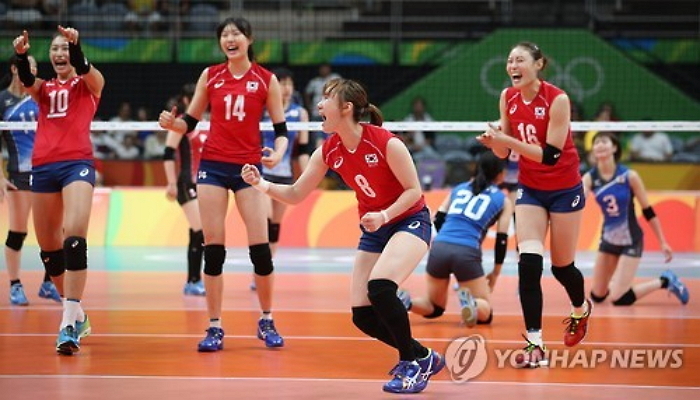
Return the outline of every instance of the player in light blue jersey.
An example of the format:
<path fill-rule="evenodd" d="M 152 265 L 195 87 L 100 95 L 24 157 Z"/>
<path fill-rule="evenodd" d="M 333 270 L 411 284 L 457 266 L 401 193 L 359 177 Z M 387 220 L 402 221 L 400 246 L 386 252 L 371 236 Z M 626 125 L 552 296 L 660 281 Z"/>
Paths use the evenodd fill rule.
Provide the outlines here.
<path fill-rule="evenodd" d="M 407 291 L 399 290 L 398 295 L 408 310 L 430 319 L 440 317 L 444 313 L 447 302 L 450 274 L 454 275 L 459 285 L 458 294 L 463 322 L 470 327 L 478 324 L 490 324 L 493 317 L 490 296 L 500 272 L 506 252 L 508 236 L 508 230 L 514 209 L 513 204 L 505 194 L 497 186 L 502 182 L 504 174 L 504 163 L 491 152 L 483 152 L 479 158 L 476 176 L 473 180 L 457 185 L 443 202 L 437 211 L 434 222 L 438 234 L 433 241 L 429 254 L 426 271 L 428 292 L 426 297 L 411 299 Z M 481 246 L 488 230 L 493 224 L 497 224 L 497 229 L 493 271 L 486 276 L 482 264 L 482 251 Z"/>
<path fill-rule="evenodd" d="M 295 176 L 295 159 L 298 164 L 299 171 L 303 171 L 308 163 L 309 157 L 315 148 L 309 139 L 309 130 L 288 130 L 288 136 L 289 144 L 279 163 L 274 167 L 270 168 L 263 166 L 262 173 L 265 179 L 274 183 L 285 184 L 292 184 Z M 292 72 L 285 68 L 280 68 L 273 71 L 280 83 L 285 113 L 285 121 L 290 122 L 309 122 L 309 112 L 301 105 L 295 102 L 293 98 L 295 89 Z M 279 239 L 282 220 L 287 207 L 286 203 L 271 199 L 271 208 L 268 220 L 268 232 L 271 251 L 274 257 Z M 263 147 L 268 148 L 274 147 L 275 131 L 263 131 Z M 270 122 L 269 115 L 266 111 L 263 117 L 264 122 Z M 250 286 L 251 290 L 257 290 L 254 279 Z"/>
<path fill-rule="evenodd" d="M 0 167 L 0 201 L 6 196 L 8 200 L 8 212 L 9 226 L 7 238 L 5 244 L 5 255 L 6 265 L 10 282 L 10 303 L 14 305 L 28 305 L 28 300 L 19 276 L 21 265 L 21 251 L 27 234 L 28 222 L 31 206 L 31 200 L 30 181 L 32 166 L 31 158 L 34 145 L 35 131 L 31 129 L 18 129 L 2 131 L 2 140 L 5 144 L 8 156 L 7 169 L 7 178 Z M 18 77 L 17 68 L 17 57 L 13 55 L 10 59 L 10 74 L 8 74 L 9 86 L 0 93 L 0 115 L 4 121 L 13 122 L 35 122 L 38 114 L 38 107 L 36 103 L 26 92 Z M 43 282 L 39 290 L 38 296 L 60 302 L 60 296 L 49 275 L 45 273 Z M 36 62 L 33 57 L 29 57 L 31 72 L 36 73 Z"/>
<path fill-rule="evenodd" d="M 632 305 L 639 299 L 658 289 L 666 289 L 673 294 L 685 305 L 689 299 L 689 293 L 686 287 L 671 270 L 667 270 L 658 278 L 638 284 L 633 284 L 643 250 L 643 232 L 637 221 L 633 199 L 637 199 L 643 214 L 658 239 L 667 264 L 673 258 L 672 250 L 665 238 L 660 222 L 649 202 L 643 182 L 637 172 L 618 163 L 621 153 L 620 142 L 614 133 L 601 131 L 593 138 L 593 156 L 597 164 L 584 175 L 583 182 L 586 193 L 593 193 L 604 217 L 601 239 L 594 269 L 594 276 L 591 297 L 594 301 L 600 303 L 609 297 L 613 305 L 620 306 Z"/>

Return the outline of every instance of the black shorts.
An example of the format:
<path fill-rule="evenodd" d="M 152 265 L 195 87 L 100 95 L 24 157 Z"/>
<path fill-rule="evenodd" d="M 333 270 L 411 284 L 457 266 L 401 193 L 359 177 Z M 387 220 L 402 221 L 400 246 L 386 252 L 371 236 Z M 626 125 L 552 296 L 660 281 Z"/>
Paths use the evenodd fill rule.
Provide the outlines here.
<path fill-rule="evenodd" d="M 457 281 L 462 282 L 469 281 L 484 276 L 484 272 L 482 264 L 482 255 L 481 250 L 468 246 L 459 245 L 451 243 L 434 241 L 432 244 L 427 261 L 426 272 L 431 276 L 438 279 L 449 279 L 450 274 L 454 274 Z"/>
<path fill-rule="evenodd" d="M 193 200 L 196 200 L 197 198 L 196 184 L 189 180 L 181 180 L 179 179 L 177 183 L 177 201 L 179 205 L 183 205 Z"/>
<path fill-rule="evenodd" d="M 599 251 L 603 253 L 611 254 L 619 256 L 620 255 L 625 255 L 629 257 L 636 258 L 641 258 L 643 251 L 643 240 L 638 240 L 634 241 L 631 245 L 615 245 L 601 239 L 599 246 Z"/>
<path fill-rule="evenodd" d="M 22 191 L 31 191 L 31 172 L 8 172 L 8 178 L 9 182 L 16 186 L 17 190 Z"/>
<path fill-rule="evenodd" d="M 294 178 L 292 177 L 288 177 L 273 175 L 263 174 L 263 178 L 271 183 L 280 184 L 290 185 L 294 183 Z"/>

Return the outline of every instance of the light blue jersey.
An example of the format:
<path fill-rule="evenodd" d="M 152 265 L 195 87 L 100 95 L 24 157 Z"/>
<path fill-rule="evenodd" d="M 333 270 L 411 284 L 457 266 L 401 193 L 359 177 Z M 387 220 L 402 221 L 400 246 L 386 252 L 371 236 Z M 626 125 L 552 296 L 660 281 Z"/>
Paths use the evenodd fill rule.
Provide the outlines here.
<path fill-rule="evenodd" d="M 298 135 L 298 131 L 290 131 L 288 133 L 288 144 L 287 149 L 279 163 L 274 168 L 270 169 L 263 166 L 262 172 L 264 176 L 271 176 L 289 178 L 293 178 L 292 161 L 292 157 Z M 285 111 L 285 118 L 286 122 L 301 122 L 302 107 L 295 103 L 291 103 Z M 263 131 L 263 146 L 274 148 L 275 135 L 274 131 Z M 270 122 L 269 114 L 266 111 L 263 117 L 263 122 Z"/>
<path fill-rule="evenodd" d="M 643 233 L 637 221 L 633 202 L 634 196 L 629 181 L 629 169 L 619 164 L 612 178 L 606 181 L 601 178 L 597 168 L 592 168 L 590 172 L 592 187 L 597 202 L 603 212 L 604 220 L 601 239 L 608 243 L 617 246 L 629 246 L 643 239 Z"/>
<path fill-rule="evenodd" d="M 466 182 L 458 185 L 451 190 L 449 207 L 447 211 L 445 221 L 436 237 L 435 241 L 467 246 L 479 249 L 489 227 L 495 223 L 503 210 L 506 196 L 496 185 L 490 185 L 477 195 L 472 193 L 472 182 Z"/>
<path fill-rule="evenodd" d="M 32 168 L 31 158 L 34 145 L 35 130 L 11 130 L 2 132 L 2 136 L 7 146 L 8 156 L 8 163 L 7 167 L 8 173 L 31 172 Z M 4 90 L 0 96 L 3 110 L 2 115 L 4 121 L 13 122 L 31 122 L 37 120 L 38 112 L 38 106 L 30 96 L 19 98 Z"/>

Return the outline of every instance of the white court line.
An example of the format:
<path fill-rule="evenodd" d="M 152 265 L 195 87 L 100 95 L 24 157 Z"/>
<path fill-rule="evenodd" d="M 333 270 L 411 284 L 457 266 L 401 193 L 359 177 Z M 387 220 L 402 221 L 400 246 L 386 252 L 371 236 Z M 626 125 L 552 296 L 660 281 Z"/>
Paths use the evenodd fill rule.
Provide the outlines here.
<path fill-rule="evenodd" d="M 149 311 L 173 312 L 178 311 L 198 311 L 207 312 L 204 306 L 158 307 L 153 307 L 145 306 L 141 308 L 92 307 L 91 307 L 89 305 L 85 308 L 87 312 L 94 311 L 142 312 Z M 662 314 L 634 315 L 632 316 L 628 313 L 618 313 L 594 314 L 593 320 L 605 318 L 644 319 L 671 320 L 700 320 L 700 315 L 674 315 Z M 283 313 L 314 313 L 337 314 L 346 314 L 350 315 L 350 306 L 346 309 L 327 309 L 277 308 L 273 309 L 276 314 Z M 39 310 L 44 311 L 48 310 L 57 311 L 63 310 L 57 302 L 55 305 L 21 307 L 8 305 L 0 306 L 0 311 L 13 310 Z M 260 308 L 250 307 L 242 307 L 238 308 L 223 308 L 223 312 L 260 312 Z M 500 312 L 493 317 L 522 317 L 522 313 Z M 563 317 L 566 313 L 549 313 L 545 312 L 542 317 Z M 456 311 L 446 311 L 443 315 L 461 315 Z M 668 305 L 671 307 L 676 305 Z"/>
<path fill-rule="evenodd" d="M 655 348 L 659 347 L 680 348 L 700 348 L 700 343 L 661 343 L 639 342 L 600 342 L 584 341 L 578 346 L 619 347 L 624 347 Z M 202 338 L 201 334 L 169 334 L 109 333 L 94 333 L 89 336 L 115 338 L 150 338 L 165 339 Z M 284 335 L 285 340 L 339 341 L 374 341 L 375 339 L 368 337 L 326 336 L 292 336 Z M 55 337 L 56 333 L 0 333 L 0 337 Z M 492 339 L 487 338 L 486 343 L 511 344 L 522 348 L 523 340 L 514 340 Z M 415 337 L 421 341 L 440 342 L 450 343 L 460 337 L 443 338 Z M 226 335 L 225 338 L 230 339 L 258 339 L 256 335 Z M 555 341 L 545 341 L 551 346 L 552 344 L 563 345 L 563 342 Z M 461 337 L 470 336 L 479 332 L 466 332 Z"/>
<path fill-rule="evenodd" d="M 203 381 L 252 381 L 269 382 L 271 378 L 276 381 L 293 382 L 314 382 L 325 383 L 329 382 L 350 383 L 372 383 L 385 382 L 384 380 L 337 378 L 339 379 L 323 378 L 256 377 L 203 377 L 181 376 L 145 376 L 123 375 L 0 375 L 0 379 L 102 379 L 111 380 L 120 379 L 143 380 L 180 380 Z M 637 385 L 627 384 L 608 384 L 586 383 L 546 383 L 503 381 L 469 381 L 468 385 L 494 385 L 558 387 L 603 388 L 651 389 L 699 391 L 700 387 L 676 386 Z M 431 380 L 430 385 L 461 385 L 451 381 L 438 380 Z"/>

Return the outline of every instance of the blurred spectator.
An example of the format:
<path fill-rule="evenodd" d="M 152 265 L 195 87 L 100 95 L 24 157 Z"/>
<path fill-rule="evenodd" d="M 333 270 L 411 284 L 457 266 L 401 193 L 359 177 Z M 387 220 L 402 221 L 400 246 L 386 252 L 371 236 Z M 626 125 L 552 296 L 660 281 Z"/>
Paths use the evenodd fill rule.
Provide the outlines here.
<path fill-rule="evenodd" d="M 435 153 L 435 132 L 418 131 L 409 131 L 405 133 L 405 141 L 409 151 L 413 154 L 424 152 L 427 153 Z M 405 122 L 430 122 L 434 121 L 433 117 L 427 112 L 425 99 L 419 96 L 413 99 L 411 103 L 411 111 L 404 119 Z"/>
<path fill-rule="evenodd" d="M 41 26 L 43 19 L 40 9 L 42 5 L 40 0 L 9 0 L 9 7 L 5 16 L 6 28 L 15 29 L 35 29 Z"/>
<path fill-rule="evenodd" d="M 136 116 L 136 122 L 151 122 L 151 118 L 149 109 L 145 106 L 141 106 L 137 109 Z M 146 139 L 150 136 L 152 136 L 155 132 L 151 130 L 147 130 L 141 131 L 141 129 L 138 133 L 138 140 L 139 144 L 145 144 Z"/>
<path fill-rule="evenodd" d="M 158 130 L 153 134 L 147 137 L 144 142 L 144 158 L 148 160 L 157 159 L 162 159 L 165 149 L 166 145 L 167 131 L 162 130 Z"/>
<path fill-rule="evenodd" d="M 631 140 L 629 145 L 631 161 L 656 162 L 663 162 L 670 161 L 673 154 L 673 147 L 669 136 L 664 132 L 649 130 L 634 135 Z"/>
<path fill-rule="evenodd" d="M 309 112 L 311 122 L 312 121 L 320 121 L 321 118 L 318 112 L 317 105 L 321 100 L 323 96 L 323 88 L 326 83 L 327 82 L 333 79 L 342 77 L 339 74 L 332 72 L 332 68 L 330 64 L 324 63 L 319 66 L 318 75 L 310 80 L 305 88 L 304 97 L 306 107 Z"/>
<path fill-rule="evenodd" d="M 131 104 L 128 102 L 122 102 L 119 108 L 117 115 L 110 119 L 110 122 L 133 122 Z M 112 130 L 108 132 L 117 142 L 122 143 L 125 136 L 130 135 L 137 136 L 137 132 L 132 130 Z"/>
<path fill-rule="evenodd" d="M 114 146 L 114 150 L 117 159 L 124 160 L 135 160 L 140 158 L 141 152 L 137 144 L 137 136 L 134 134 L 125 134 L 121 142 L 116 142 Z M 162 157 L 162 151 L 161 154 Z"/>
<path fill-rule="evenodd" d="M 129 11 L 125 17 L 125 20 L 130 30 L 135 31 L 144 31 L 147 33 L 161 31 L 167 27 L 165 16 L 168 12 L 169 6 L 166 4 L 169 0 L 128 0 Z"/>

